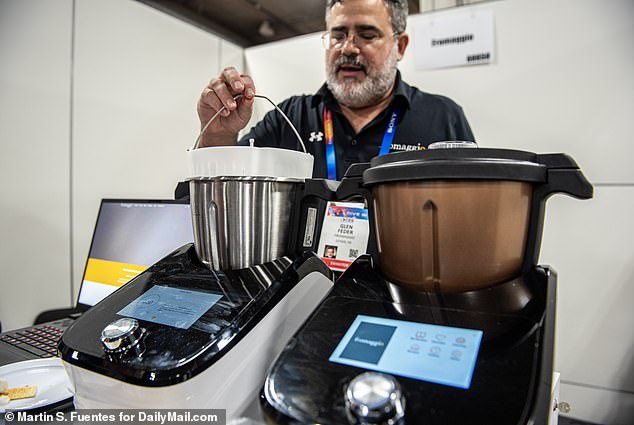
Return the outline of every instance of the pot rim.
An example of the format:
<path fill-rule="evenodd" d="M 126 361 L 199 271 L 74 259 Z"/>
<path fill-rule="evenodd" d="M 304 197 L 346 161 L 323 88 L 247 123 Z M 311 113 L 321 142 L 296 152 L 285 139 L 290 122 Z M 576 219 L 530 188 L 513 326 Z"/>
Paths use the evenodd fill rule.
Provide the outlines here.
<path fill-rule="evenodd" d="M 304 183 L 305 179 L 285 177 L 256 176 L 255 176 L 215 176 L 211 177 L 191 177 L 185 180 L 191 182 L 233 181 L 242 181 L 246 182 L 253 181 L 276 182 L 285 183 Z"/>
<path fill-rule="evenodd" d="M 430 160 L 420 159 L 414 159 L 383 164 L 369 168 L 363 172 L 363 183 L 365 186 L 399 181 L 466 180 L 479 181 L 486 180 L 543 183 L 547 181 L 547 169 L 545 165 L 529 161 L 498 158 L 459 158 L 453 159 L 443 158 Z"/>

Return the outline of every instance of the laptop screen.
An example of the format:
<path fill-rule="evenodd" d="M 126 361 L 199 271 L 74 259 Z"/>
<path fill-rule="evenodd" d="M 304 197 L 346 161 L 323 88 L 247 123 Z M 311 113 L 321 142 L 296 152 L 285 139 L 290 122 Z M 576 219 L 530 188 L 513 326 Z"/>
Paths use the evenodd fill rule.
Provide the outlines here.
<path fill-rule="evenodd" d="M 124 200 L 104 199 L 101 203 L 78 298 L 78 308 L 86 308 L 94 305 L 121 286 L 176 249 L 193 241 L 193 235 L 190 206 L 188 201 L 160 200 Z"/>

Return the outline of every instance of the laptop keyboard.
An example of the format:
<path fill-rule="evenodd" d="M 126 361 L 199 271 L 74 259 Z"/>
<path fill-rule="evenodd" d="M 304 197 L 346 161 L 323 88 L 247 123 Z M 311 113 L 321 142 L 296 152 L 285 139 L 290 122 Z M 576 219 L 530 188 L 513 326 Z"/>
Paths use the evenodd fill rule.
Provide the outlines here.
<path fill-rule="evenodd" d="M 0 341 L 2 341 L 24 350 L 38 357 L 46 358 L 47 357 L 55 357 L 57 354 L 57 345 L 60 338 L 64 331 L 73 323 L 73 319 L 64 319 L 47 323 L 0 334 Z"/>

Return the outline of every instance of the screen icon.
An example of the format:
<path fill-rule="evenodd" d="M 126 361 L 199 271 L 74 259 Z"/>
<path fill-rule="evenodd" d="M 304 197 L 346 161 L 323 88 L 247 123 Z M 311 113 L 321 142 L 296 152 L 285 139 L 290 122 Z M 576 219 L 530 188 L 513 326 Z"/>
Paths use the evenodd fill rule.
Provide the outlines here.
<path fill-rule="evenodd" d="M 390 326 L 373 323 L 361 322 L 347 345 L 343 351 L 340 357 L 364 362 L 374 364 L 378 363 L 386 348 L 396 328 L 395 326 Z"/>

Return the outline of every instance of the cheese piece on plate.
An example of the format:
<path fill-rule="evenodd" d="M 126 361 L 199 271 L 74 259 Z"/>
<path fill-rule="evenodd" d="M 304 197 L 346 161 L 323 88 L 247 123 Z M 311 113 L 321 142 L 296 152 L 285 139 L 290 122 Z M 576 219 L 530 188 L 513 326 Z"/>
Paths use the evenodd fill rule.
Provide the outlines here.
<path fill-rule="evenodd" d="M 8 396 L 12 400 L 22 399 L 35 397 L 37 393 L 37 386 L 24 386 L 26 387 L 9 388 L 4 391 L 3 395 Z"/>

